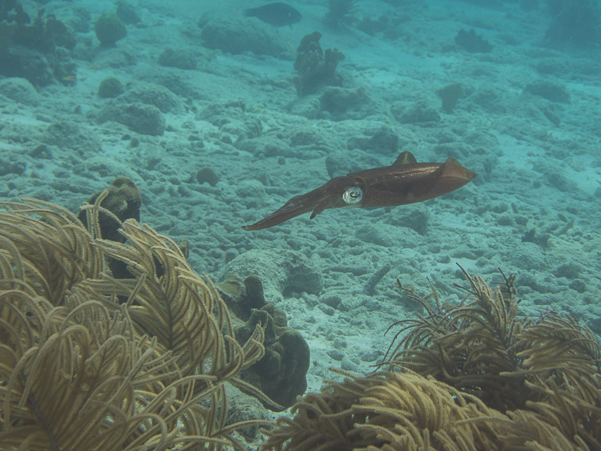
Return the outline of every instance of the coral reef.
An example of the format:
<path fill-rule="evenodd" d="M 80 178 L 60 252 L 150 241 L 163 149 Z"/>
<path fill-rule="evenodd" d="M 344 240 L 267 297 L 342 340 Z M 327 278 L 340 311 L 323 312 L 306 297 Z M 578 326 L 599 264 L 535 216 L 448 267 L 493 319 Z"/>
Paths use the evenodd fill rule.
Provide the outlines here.
<path fill-rule="evenodd" d="M 388 370 L 363 377 L 349 375 L 342 383 L 331 383 L 319 393 L 305 395 L 293 408 L 294 418 L 280 417 L 277 428 L 267 431 L 268 438 L 261 450 L 339 450 L 343 449 L 420 450 L 476 449 L 495 450 L 577 450 L 598 449 L 601 445 L 601 425 L 598 406 L 601 402 L 600 349 L 591 331 L 580 325 L 573 316 L 561 317 L 553 311 L 547 311 L 536 320 L 518 317 L 518 303 L 512 277 L 506 277 L 504 285 L 491 288 L 479 277 L 473 277 L 464 272 L 468 283 L 466 299 L 458 305 L 441 302 L 435 290 L 427 297 L 416 296 L 414 289 L 399 284 L 399 288 L 422 306 L 426 314 L 418 318 L 399 321 L 401 328 L 389 350 Z M 396 345 L 396 338 L 408 332 Z"/>
<path fill-rule="evenodd" d="M 105 190 L 96 193 L 87 200 L 87 204 L 93 205 L 100 196 L 105 196 L 100 205 L 102 208 L 98 213 L 97 217 L 92 218 L 91 222 L 88 222 L 88 213 L 84 210 L 80 211 L 78 218 L 86 228 L 89 223 L 94 223 L 98 225 L 97 236 L 104 239 L 124 243 L 126 239 L 119 231 L 122 223 L 128 219 L 140 220 L 140 209 L 142 202 L 141 196 L 136 186 L 132 180 L 126 177 L 119 177 Z M 127 262 L 107 256 L 105 260 L 115 279 L 134 278 L 133 274 L 127 269 Z"/>
<path fill-rule="evenodd" d="M 122 21 L 115 13 L 103 13 L 96 21 L 94 28 L 95 33 L 102 46 L 110 47 L 115 45 L 116 42 L 127 36 L 127 30 L 124 23 Z"/>
<path fill-rule="evenodd" d="M 44 15 L 44 9 L 40 9 L 36 18 L 32 24 L 30 18 L 23 10 L 19 2 L 13 1 L 5 1 L 0 10 L 0 21 L 7 24 L 12 30 L 10 32 L 11 44 L 20 45 L 46 52 L 52 52 L 56 46 L 63 47 L 72 50 L 75 45 L 75 37 L 72 31 L 52 14 Z"/>
<path fill-rule="evenodd" d="M 318 92 L 323 86 L 342 86 L 342 76 L 336 73 L 336 69 L 339 62 L 343 60 L 346 56 L 336 49 L 326 49 L 324 53 L 319 43 L 322 34 L 316 31 L 303 37 L 297 51 L 298 54 L 293 66 L 299 75 L 293 79 L 299 95 L 301 97 Z"/>
<path fill-rule="evenodd" d="M 105 195 L 104 191 L 93 205 L 84 206 L 90 226 L 87 230 L 72 213 L 53 204 L 32 200 L 25 203 L 2 203 L 0 214 L 0 325 L 0 441 L 3 449 L 18 449 L 62 451 L 95 450 L 164 450 L 180 444 L 187 449 L 194 446 L 219 450 L 236 444 L 231 434 L 236 428 L 257 423 L 252 421 L 227 425 L 226 381 L 237 383 L 236 373 L 263 357 L 263 329 L 259 326 L 241 346 L 235 341 L 228 311 L 210 280 L 194 273 L 173 241 L 130 219 L 121 225 L 128 245 L 98 238 L 99 227 L 92 219 L 97 218 Z M 116 281 L 106 270 L 106 256 L 125 261 L 135 279 Z M 164 268 L 164 274 L 158 277 L 156 261 Z M 128 300 L 122 304 L 116 303 L 119 294 Z M 240 381 L 245 390 L 253 389 Z"/>
<path fill-rule="evenodd" d="M 301 20 L 302 16 L 300 12 L 288 4 L 280 2 L 276 2 L 253 8 L 247 9 L 242 12 L 245 17 L 254 17 L 275 27 L 291 26 Z"/>
<path fill-rule="evenodd" d="M 280 411 L 293 405 L 298 395 L 303 395 L 307 387 L 306 376 L 310 362 L 310 351 L 308 345 L 300 333 L 288 327 L 285 313 L 265 301 L 261 279 L 253 274 L 243 281 L 232 275 L 217 287 L 224 293 L 224 299 L 231 313 L 239 319 L 238 323 L 234 322 L 235 339 L 243 343 L 250 337 L 258 325 L 265 329 L 265 354 L 262 359 L 240 373 L 240 377 L 260 390 L 281 406 Z M 273 408 L 273 403 L 265 405 Z"/>
<path fill-rule="evenodd" d="M 26 78 L 35 86 L 45 86 L 56 80 L 62 83 L 66 84 L 65 76 L 73 75 L 76 69 L 75 64 L 71 61 L 70 54 L 76 43 L 75 33 L 52 14 L 44 15 L 44 9 L 40 9 L 33 23 L 18 1 L 8 0 L 0 3 L 0 74 L 9 77 L 17 77 Z"/>
<path fill-rule="evenodd" d="M 18 27 L 30 23 L 30 18 L 24 11 L 20 3 L 15 0 L 4 0 L 1 5 L 0 12 L 0 58 L 7 58 L 9 55 L 9 49 L 12 39 L 12 37 Z"/>
<path fill-rule="evenodd" d="M 492 51 L 492 45 L 488 41 L 484 39 L 480 36 L 476 34 L 475 30 L 473 28 L 468 31 L 461 29 L 455 37 L 455 43 L 460 47 L 471 53 L 488 53 Z"/>

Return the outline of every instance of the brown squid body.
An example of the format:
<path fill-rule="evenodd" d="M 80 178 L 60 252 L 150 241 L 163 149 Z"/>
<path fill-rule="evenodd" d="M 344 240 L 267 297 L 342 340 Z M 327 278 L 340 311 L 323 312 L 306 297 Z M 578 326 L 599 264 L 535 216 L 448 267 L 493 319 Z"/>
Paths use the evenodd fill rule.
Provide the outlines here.
<path fill-rule="evenodd" d="M 283 206 L 272 214 L 252 225 L 243 226 L 244 230 L 259 230 L 277 225 L 304 213 L 311 212 L 311 219 L 326 209 L 345 207 L 380 207 L 404 205 L 424 201 L 446 194 L 463 186 L 475 178 L 476 173 L 463 167 L 455 158 L 448 158 L 445 163 L 417 163 L 414 156 L 408 152 L 402 152 L 393 165 L 350 173 L 345 176 L 334 178 L 322 186 L 306 194 L 293 197 Z"/>

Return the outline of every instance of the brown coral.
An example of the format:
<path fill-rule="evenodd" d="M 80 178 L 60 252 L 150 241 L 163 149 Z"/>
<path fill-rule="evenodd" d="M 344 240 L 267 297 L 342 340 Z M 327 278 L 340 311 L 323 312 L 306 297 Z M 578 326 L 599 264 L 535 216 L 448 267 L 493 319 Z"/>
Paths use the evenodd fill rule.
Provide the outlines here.
<path fill-rule="evenodd" d="M 265 355 L 253 365 L 241 372 L 241 376 L 247 382 L 258 388 L 277 404 L 264 403 L 267 407 L 278 410 L 282 410 L 293 405 L 297 397 L 305 393 L 307 386 L 306 376 L 310 363 L 310 350 L 308 344 L 299 332 L 287 326 L 286 314 L 272 304 L 265 301 L 261 279 L 255 275 L 251 275 L 243 281 L 231 274 L 224 283 L 218 285 L 219 289 L 226 293 L 224 297 L 226 304 L 235 317 L 234 328 L 237 340 L 246 341 L 257 327 L 263 327 L 265 334 Z"/>
<path fill-rule="evenodd" d="M 119 231 L 122 222 L 128 219 L 135 219 L 138 223 L 140 220 L 140 210 L 142 202 L 141 194 L 133 181 L 127 177 L 119 177 L 114 180 L 110 186 L 106 188 L 107 194 L 101 203 L 101 207 L 109 212 L 102 211 L 98 212 L 98 220 L 101 232 L 101 237 L 108 240 L 121 242 L 125 242 L 125 238 Z M 87 204 L 94 204 L 100 195 L 104 190 L 96 193 L 87 200 Z M 87 221 L 86 210 L 82 210 L 79 215 L 79 219 L 87 226 Z"/>

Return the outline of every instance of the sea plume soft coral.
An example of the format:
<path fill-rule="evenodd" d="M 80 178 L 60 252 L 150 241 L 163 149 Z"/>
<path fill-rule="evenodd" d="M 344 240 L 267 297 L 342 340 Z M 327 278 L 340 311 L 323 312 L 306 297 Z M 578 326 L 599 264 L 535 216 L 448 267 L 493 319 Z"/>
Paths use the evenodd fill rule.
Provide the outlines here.
<path fill-rule="evenodd" d="M 239 370 L 257 361 L 263 354 L 263 330 L 259 326 L 245 343 L 239 345 L 234 339 L 229 313 L 210 280 L 193 272 L 175 243 L 131 219 L 122 224 L 122 231 L 130 245 L 101 239 L 98 217 L 106 191 L 86 211 L 89 230 L 70 212 L 55 205 L 36 200 L 0 204 L 0 319 L 0 442 L 4 451 L 17 449 L 62 451 L 97 450 L 163 450 L 179 444 L 185 449 L 195 446 L 223 449 L 235 443 L 231 435 L 238 425 L 226 425 L 227 406 L 224 385 L 227 380 L 253 390 L 235 378 Z M 135 278 L 116 280 L 110 276 L 106 260 L 108 256 L 124 261 Z M 118 296 L 125 296 L 126 302 L 119 304 Z"/>
<path fill-rule="evenodd" d="M 293 408 L 294 418 L 279 418 L 278 427 L 270 431 L 262 449 L 296 451 L 317 449 L 324 451 L 364 449 L 377 450 L 443 450 L 454 449 L 582 451 L 601 448 L 601 375 L 599 371 L 600 350 L 590 330 L 579 325 L 574 317 L 563 318 L 549 311 L 534 322 L 517 316 L 518 301 L 513 288 L 513 277 L 508 277 L 504 286 L 492 288 L 481 278 L 465 274 L 469 284 L 467 298 L 460 304 L 441 303 L 436 292 L 423 299 L 410 290 L 409 295 L 424 306 L 427 315 L 398 323 L 403 326 L 400 333 L 409 332 L 392 350 L 393 357 L 388 363 L 389 369 L 366 377 L 348 376 L 342 383 L 329 383 L 320 393 L 305 395 Z"/>
<path fill-rule="evenodd" d="M 339 26 L 343 24 L 349 24 L 353 21 L 353 16 L 357 11 L 358 5 L 356 0 L 329 0 L 329 9 L 324 19 L 326 23 L 331 26 Z"/>

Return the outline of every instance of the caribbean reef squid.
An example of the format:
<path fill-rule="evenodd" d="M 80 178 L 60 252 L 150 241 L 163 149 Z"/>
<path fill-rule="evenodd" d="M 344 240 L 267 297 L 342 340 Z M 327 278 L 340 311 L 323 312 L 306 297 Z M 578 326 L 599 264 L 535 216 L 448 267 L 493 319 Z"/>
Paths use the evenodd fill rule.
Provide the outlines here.
<path fill-rule="evenodd" d="M 451 192 L 465 185 L 476 177 L 476 173 L 463 167 L 456 159 L 450 157 L 443 163 L 418 163 L 410 152 L 402 152 L 394 163 L 389 166 L 364 170 L 350 173 L 345 176 L 333 178 L 322 186 L 308 193 L 293 197 L 275 212 L 254 224 L 243 226 L 244 230 L 252 231 L 272 227 L 304 213 L 311 212 L 310 220 L 327 209 L 346 207 L 382 207 L 404 205 L 428 200 Z"/>

